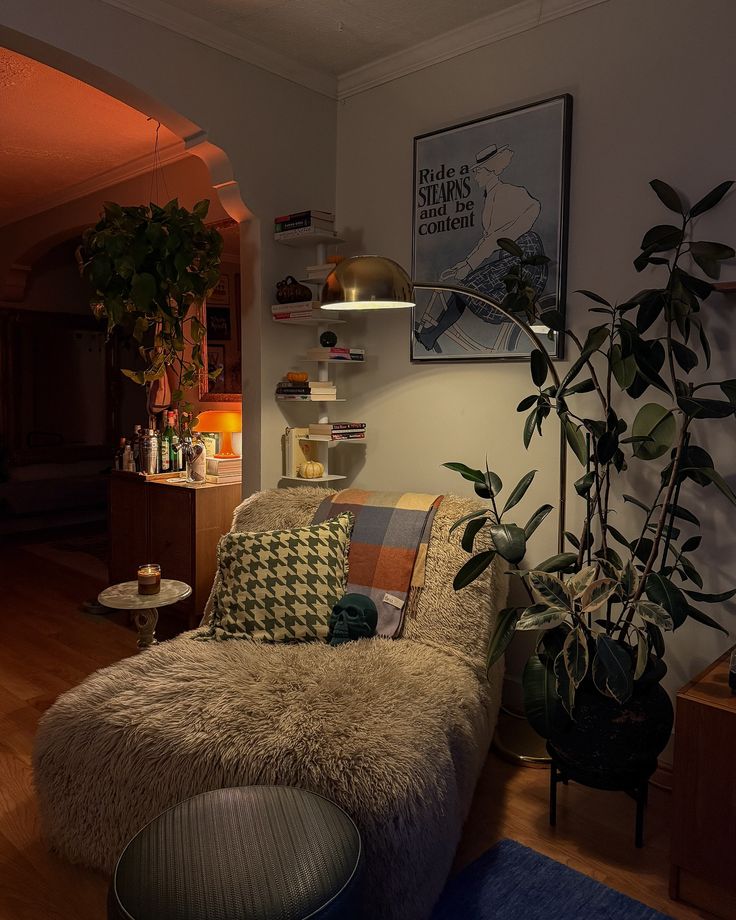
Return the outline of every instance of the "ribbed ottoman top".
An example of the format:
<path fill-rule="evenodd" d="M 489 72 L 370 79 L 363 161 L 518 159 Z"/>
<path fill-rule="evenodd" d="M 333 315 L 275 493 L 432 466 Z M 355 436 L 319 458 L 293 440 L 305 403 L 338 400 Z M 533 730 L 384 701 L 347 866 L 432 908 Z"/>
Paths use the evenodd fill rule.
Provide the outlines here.
<path fill-rule="evenodd" d="M 323 797 L 293 787 L 252 786 L 222 789 L 198 795 L 167 810 L 142 829 L 125 848 L 115 869 L 112 896 L 121 917 L 145 920 L 301 920 L 321 910 L 349 884 L 361 860 L 361 841 L 355 824 L 343 810 Z"/>

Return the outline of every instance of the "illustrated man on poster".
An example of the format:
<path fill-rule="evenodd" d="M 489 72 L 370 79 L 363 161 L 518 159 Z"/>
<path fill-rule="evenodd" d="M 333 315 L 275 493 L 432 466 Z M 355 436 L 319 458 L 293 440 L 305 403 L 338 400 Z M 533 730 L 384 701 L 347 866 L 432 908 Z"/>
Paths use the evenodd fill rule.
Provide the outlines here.
<path fill-rule="evenodd" d="M 443 272 L 439 278 L 479 291 L 499 304 L 507 293 L 503 281 L 516 259 L 498 247 L 498 238 L 513 239 L 526 256 L 545 255 L 542 240 L 532 228 L 541 211 L 541 204 L 523 187 L 503 181 L 500 176 L 512 161 L 515 152 L 507 146 L 490 145 L 477 153 L 475 166 L 471 170 L 474 178 L 483 190 L 484 200 L 482 214 L 483 236 L 463 260 Z M 460 319 L 467 307 L 484 322 L 495 325 L 507 322 L 504 316 L 490 306 L 472 298 L 452 294 L 443 300 L 443 310 L 436 319 L 426 310 L 415 330 L 415 338 L 427 349 L 441 353 L 438 339 Z M 530 283 L 539 296 L 547 284 L 548 270 L 546 265 L 526 267 Z"/>

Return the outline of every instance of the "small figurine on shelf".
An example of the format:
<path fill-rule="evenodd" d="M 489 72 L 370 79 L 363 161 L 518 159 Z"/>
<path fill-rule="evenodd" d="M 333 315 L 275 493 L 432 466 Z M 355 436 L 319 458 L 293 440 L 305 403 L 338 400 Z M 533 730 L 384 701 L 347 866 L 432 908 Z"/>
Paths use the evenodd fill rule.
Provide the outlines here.
<path fill-rule="evenodd" d="M 324 348 L 332 348 L 336 346 L 338 340 L 336 334 L 330 330 L 326 330 L 321 334 L 319 339 L 320 345 Z"/>
<path fill-rule="evenodd" d="M 300 465 L 298 469 L 298 476 L 305 479 L 318 479 L 324 475 L 325 471 L 324 465 L 320 462 L 315 460 L 308 460 Z"/>

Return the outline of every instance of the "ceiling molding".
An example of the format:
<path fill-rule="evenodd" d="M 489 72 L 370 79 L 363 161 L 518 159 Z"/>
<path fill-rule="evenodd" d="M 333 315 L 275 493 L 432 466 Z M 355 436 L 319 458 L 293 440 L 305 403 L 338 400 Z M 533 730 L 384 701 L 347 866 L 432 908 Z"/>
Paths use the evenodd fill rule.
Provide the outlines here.
<path fill-rule="evenodd" d="M 465 25 L 400 52 L 392 54 L 372 63 L 339 75 L 337 97 L 341 100 L 418 71 L 534 28 L 539 25 L 581 11 L 609 0 L 523 0 L 523 2 Z"/>
<path fill-rule="evenodd" d="M 332 75 L 300 63 L 245 38 L 234 34 L 225 28 L 207 21 L 195 15 L 175 7 L 163 0 L 102 0 L 108 5 L 117 8 L 238 59 L 331 98 L 336 99 L 336 78 Z"/>
<path fill-rule="evenodd" d="M 152 153 L 147 153 L 124 164 L 96 174 L 81 182 L 65 187 L 57 192 L 37 199 L 29 204 L 19 212 L 14 212 L 12 220 L 6 223 L 0 222 L 0 226 L 6 226 L 20 221 L 108 188 L 152 171 L 153 160 Z M 159 154 L 159 162 L 162 167 L 171 164 L 191 155 L 184 141 L 178 141 L 160 149 Z"/>

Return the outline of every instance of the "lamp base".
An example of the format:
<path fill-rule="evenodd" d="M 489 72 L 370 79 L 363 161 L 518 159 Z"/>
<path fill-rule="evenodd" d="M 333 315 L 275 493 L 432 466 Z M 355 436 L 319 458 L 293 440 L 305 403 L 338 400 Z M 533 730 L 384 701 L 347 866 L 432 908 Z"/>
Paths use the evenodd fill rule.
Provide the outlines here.
<path fill-rule="evenodd" d="M 235 452 L 229 451 L 231 452 L 220 451 L 213 456 L 217 459 L 231 459 L 238 458 L 241 456 Z"/>
<path fill-rule="evenodd" d="M 549 767 L 551 759 L 547 750 L 545 740 L 534 731 L 524 716 L 512 712 L 502 706 L 493 740 L 493 747 L 502 758 L 522 766 L 542 768 Z"/>
<path fill-rule="evenodd" d="M 240 457 L 233 449 L 232 438 L 232 433 L 229 431 L 225 431 L 221 433 L 221 449 L 214 455 L 216 459 L 228 459 Z"/>

